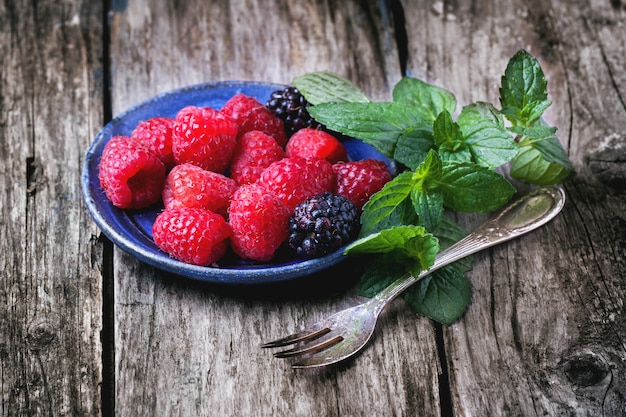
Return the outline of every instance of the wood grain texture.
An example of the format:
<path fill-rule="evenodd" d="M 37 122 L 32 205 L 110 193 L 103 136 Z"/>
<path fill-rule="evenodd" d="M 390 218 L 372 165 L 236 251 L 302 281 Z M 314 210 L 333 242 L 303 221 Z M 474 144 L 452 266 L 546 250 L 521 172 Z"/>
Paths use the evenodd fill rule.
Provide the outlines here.
<path fill-rule="evenodd" d="M 626 323 L 624 280 L 626 273 L 626 197 L 621 189 L 604 186 L 587 162 L 591 159 L 625 160 L 623 146 L 616 146 L 623 137 L 625 120 L 623 65 L 626 14 L 620 2 L 551 1 L 471 3 L 403 1 L 407 22 L 422 21 L 422 26 L 407 25 L 409 45 L 407 70 L 455 92 L 462 106 L 478 99 L 497 103 L 499 80 L 509 58 L 519 49 L 526 49 L 538 58 L 546 74 L 552 105 L 545 117 L 559 128 L 559 135 L 579 175 L 566 185 L 569 200 L 563 213 L 548 226 L 528 236 L 478 256 L 470 276 L 474 289 L 473 301 L 464 318 L 444 331 L 454 415 L 473 416 L 519 416 L 540 415 L 563 416 L 617 416 L 626 413 L 625 391 Z M 615 167 L 615 175 L 624 179 L 623 167 Z"/>
<path fill-rule="evenodd" d="M 39 415 L 98 415 L 101 410 L 100 386 L 102 379 L 100 332 L 102 325 L 101 247 L 96 229 L 81 203 L 80 184 L 81 163 L 89 143 L 102 124 L 101 43 L 101 7 L 78 1 L 41 4 L 21 1 L 1 3 L 0 9 L 0 236 L 0 415 Z"/>
<path fill-rule="evenodd" d="M 310 2 L 276 1 L 262 3 L 254 1 L 211 2 L 192 1 L 184 7 L 177 2 L 161 2 L 148 6 L 143 2 L 128 2 L 127 7 L 114 13 L 112 33 L 113 108 L 117 111 L 160 92 L 185 85 L 221 80 L 247 80 L 288 83 L 295 77 L 305 72 L 323 69 L 339 73 L 354 81 L 359 80 L 362 88 L 370 94 L 387 98 L 391 87 L 400 77 L 399 64 L 389 12 L 384 4 L 368 6 L 355 1 L 341 2 L 314 1 Z"/>
<path fill-rule="evenodd" d="M 428 321 L 402 309 L 389 311 L 373 343 L 351 367 L 352 361 L 337 368 L 302 372 L 291 371 L 286 363 L 272 358 L 271 352 L 258 349 L 260 343 L 283 335 L 349 304 L 357 277 L 350 268 L 331 272 L 350 281 L 337 287 L 336 278 L 325 273 L 308 278 L 308 283 L 270 288 L 230 289 L 200 285 L 162 274 L 137 262 L 131 256 L 115 251 L 116 411 L 122 415 L 279 415 L 318 416 L 406 414 L 410 409 L 418 413 L 439 413 L 438 375 L 440 371 L 433 329 Z M 296 76 L 312 70 L 328 70 L 341 74 L 361 86 L 370 96 L 388 100 L 391 87 L 401 76 L 389 8 L 382 2 L 370 5 L 366 2 L 255 2 L 233 1 L 209 4 L 205 2 L 150 4 L 135 1 L 113 15 L 112 44 L 112 98 L 114 114 L 156 93 L 188 84 L 224 79 L 257 80 L 288 83 Z"/>
<path fill-rule="evenodd" d="M 187 416 L 191 415 L 332 416 L 622 416 L 626 414 L 626 78 L 626 4 L 619 0 L 478 0 L 467 2 L 448 0 L 318 0 L 146 1 L 19 0 L 0 2 L 0 416 Z M 355 260 L 291 284 L 243 288 L 202 284 L 160 272 L 112 246 L 91 221 L 80 197 L 80 174 L 87 147 L 106 119 L 149 97 L 182 86 L 216 80 L 252 80 L 288 83 L 296 76 L 315 70 L 331 70 L 353 81 L 374 99 L 388 100 L 391 89 L 405 72 L 453 91 L 461 106 L 479 100 L 497 102 L 499 80 L 510 57 L 522 47 L 538 58 L 546 74 L 552 106 L 547 113 L 578 173 L 565 187 L 569 199 L 563 214 L 537 232 L 476 256 L 472 273 L 473 301 L 463 318 L 449 327 L 434 325 L 398 299 L 383 315 L 373 340 L 362 354 L 336 367 L 296 372 L 257 346 L 353 303 L 360 266 Z M 469 230 L 485 216 L 471 215 L 459 217 Z"/>

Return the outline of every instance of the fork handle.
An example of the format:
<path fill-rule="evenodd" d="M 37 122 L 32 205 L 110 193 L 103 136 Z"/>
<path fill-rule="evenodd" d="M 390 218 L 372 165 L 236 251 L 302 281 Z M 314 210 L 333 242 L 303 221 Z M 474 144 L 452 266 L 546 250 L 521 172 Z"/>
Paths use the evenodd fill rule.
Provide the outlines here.
<path fill-rule="evenodd" d="M 383 309 L 385 305 L 409 287 L 433 272 L 451 263 L 490 247 L 494 246 L 532 231 L 554 218 L 561 210 L 565 203 L 565 193 L 563 187 L 559 185 L 539 188 L 521 197 L 506 207 L 497 215 L 484 223 L 474 231 L 456 243 L 438 253 L 432 266 L 428 269 L 423 271 L 416 277 L 409 273 L 403 275 L 370 300 L 371 303 L 378 304 L 378 314 Z"/>

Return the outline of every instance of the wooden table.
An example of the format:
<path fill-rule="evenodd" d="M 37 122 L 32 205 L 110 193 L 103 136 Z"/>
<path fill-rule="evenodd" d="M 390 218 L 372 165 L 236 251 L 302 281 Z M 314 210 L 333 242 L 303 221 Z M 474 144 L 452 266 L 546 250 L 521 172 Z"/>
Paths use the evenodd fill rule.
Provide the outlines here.
<path fill-rule="evenodd" d="M 364 1 L 170 1 L 14 0 L 0 3 L 0 416 L 6 416 L 513 416 L 626 416 L 626 7 L 621 0 L 438 1 L 410 0 Z M 274 338 L 352 303 L 357 278 L 348 272 L 345 283 L 330 283 L 325 273 L 299 284 L 251 289 L 202 284 L 160 272 L 116 248 L 101 234 L 84 207 L 80 189 L 80 173 L 87 149 L 97 132 L 114 116 L 142 100 L 176 87 L 216 80 L 255 80 L 283 83 L 312 70 L 329 70 L 350 79 L 374 99 L 389 100 L 391 88 L 405 73 L 453 90 L 461 105 L 480 100 L 497 102 L 499 79 L 510 56 L 523 47 L 538 58 L 545 72 L 553 104 L 546 117 L 554 125 L 579 175 L 565 185 L 569 199 L 562 215 L 537 232 L 476 256 L 472 273 L 473 302 L 461 320 L 446 328 L 414 313 L 401 299 L 385 312 L 374 339 L 361 355 L 336 367 L 297 372 L 257 347 L 261 341 Z"/>

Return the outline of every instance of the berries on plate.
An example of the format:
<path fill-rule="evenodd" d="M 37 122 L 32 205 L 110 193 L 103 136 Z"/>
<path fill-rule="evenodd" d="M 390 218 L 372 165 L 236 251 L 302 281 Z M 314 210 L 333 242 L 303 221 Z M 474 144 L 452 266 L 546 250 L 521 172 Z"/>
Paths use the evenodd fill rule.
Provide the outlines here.
<path fill-rule="evenodd" d="M 156 117 L 140 122 L 131 133 L 131 138 L 136 140 L 159 157 L 168 170 L 174 165 L 174 157 L 172 151 L 172 138 L 174 119 L 167 117 Z"/>
<path fill-rule="evenodd" d="M 289 86 L 281 90 L 277 90 L 271 93 L 270 99 L 267 101 L 266 106 L 283 121 L 286 134 L 289 139 L 296 131 L 305 128 L 317 128 L 322 126 L 311 117 L 307 110 L 309 103 L 296 87 Z"/>
<path fill-rule="evenodd" d="M 216 262 L 223 256 L 228 248 L 228 239 L 230 235 L 230 227 L 224 218 L 220 215 L 205 209 L 184 207 L 176 209 L 166 209 L 157 216 L 152 228 L 153 238 L 157 246 L 162 250 L 180 261 L 196 265 L 206 266 Z"/>
<path fill-rule="evenodd" d="M 251 131 L 243 134 L 238 140 L 230 165 L 230 177 L 240 185 L 242 185 L 256 182 L 259 178 L 264 169 L 268 167 L 272 163 L 285 157 L 285 152 L 271 136 L 259 131 Z"/>
<path fill-rule="evenodd" d="M 106 144 L 102 153 L 99 169 L 99 181 L 107 197 L 115 207 L 122 209 L 139 209 L 148 207 L 157 202 L 160 198 L 166 175 L 166 168 L 158 156 L 136 141 L 127 136 L 114 136 Z"/>
<path fill-rule="evenodd" d="M 223 173 L 228 165 L 235 147 L 239 129 L 237 123 L 213 108 L 205 107 L 187 106 L 179 111 L 176 116 L 172 139 L 172 148 L 176 164 L 191 163 L 206 170 Z"/>
<path fill-rule="evenodd" d="M 287 226 L 291 212 L 276 196 L 257 184 L 248 184 L 240 187 L 235 193 L 231 201 L 229 212 L 229 222 L 232 229 L 231 246 L 234 252 L 242 258 L 258 261 L 267 261 L 273 258 L 275 252 L 287 238 Z"/>
<path fill-rule="evenodd" d="M 231 197 L 238 187 L 236 181 L 219 173 L 205 170 L 193 164 L 186 163 L 174 167 L 167 176 L 163 189 L 162 196 L 163 202 L 166 209 L 188 207 L 204 208 L 225 216 Z"/>
<path fill-rule="evenodd" d="M 100 161 L 98 177 L 103 190 L 113 205 L 122 209 L 145 209 L 162 200 L 164 209 L 152 225 L 153 239 L 159 248 L 180 261 L 197 265 L 213 265 L 231 248 L 234 255 L 255 262 L 266 262 L 283 255 L 292 247 L 300 257 L 311 258 L 330 253 L 355 238 L 359 225 L 358 213 L 370 196 L 381 189 L 392 177 L 385 163 L 374 160 L 348 162 L 347 150 L 335 132 L 330 132 L 311 119 L 301 124 L 307 116 L 306 101 L 294 87 L 276 92 L 266 106 L 253 97 L 237 93 L 219 110 L 191 105 L 180 109 L 174 118 L 156 117 L 139 122 L 128 136 L 115 136 L 105 144 Z M 290 121 L 293 131 L 288 142 L 282 117 Z M 279 108 L 294 115 L 290 120 L 273 113 Z M 302 108 L 290 109 L 292 105 Z"/>
<path fill-rule="evenodd" d="M 239 134 L 241 135 L 250 131 L 261 131 L 275 139 L 279 146 L 284 147 L 287 141 L 283 122 L 279 118 L 260 102 L 255 98 L 242 94 L 236 94 L 227 101 L 220 111 L 232 119 L 239 125 L 240 129 Z"/>
<path fill-rule="evenodd" d="M 359 211 L 351 201 L 342 196 L 327 192 L 312 197 L 297 206 L 289 220 L 289 233 L 288 242 L 290 247 L 301 257 L 312 258 L 326 255 L 338 249 L 356 238 L 359 230 Z"/>
<path fill-rule="evenodd" d="M 379 191 L 387 182 L 391 180 L 391 174 L 387 166 L 384 162 L 373 159 L 363 159 L 365 160 L 347 162 L 334 164 L 332 168 L 335 174 L 334 193 L 345 196 L 354 203 L 357 208 L 360 210 L 373 194 Z"/>
<path fill-rule="evenodd" d="M 299 156 L 305 158 L 310 158 L 314 157 L 327 159 L 330 163 L 335 163 L 348 160 L 347 151 L 343 143 L 329 133 L 321 130 L 310 128 L 303 128 L 294 133 L 289 140 L 285 149 L 287 157 Z"/>
<path fill-rule="evenodd" d="M 334 183 L 334 176 L 332 165 L 327 160 L 318 158 L 287 157 L 275 162 L 265 169 L 257 183 L 261 185 L 274 194 L 292 211 L 297 205 L 308 198 L 326 191 L 331 191 Z"/>

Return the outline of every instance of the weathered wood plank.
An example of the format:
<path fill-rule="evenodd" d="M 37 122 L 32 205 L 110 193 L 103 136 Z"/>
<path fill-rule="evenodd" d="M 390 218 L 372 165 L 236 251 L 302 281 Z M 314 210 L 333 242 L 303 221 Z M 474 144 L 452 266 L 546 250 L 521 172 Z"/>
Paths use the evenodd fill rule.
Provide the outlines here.
<path fill-rule="evenodd" d="M 100 332 L 102 325 L 102 283 L 99 269 L 102 264 L 102 247 L 97 238 L 98 233 L 81 203 L 80 183 L 81 163 L 91 139 L 102 124 L 102 10 L 99 4 L 78 1 L 52 2 L 17 2 L 0 3 L 0 194 L 0 344 L 0 414 L 38 416 L 101 415 L 102 351 Z"/>
<path fill-rule="evenodd" d="M 603 185 L 589 161 L 604 162 L 613 169 L 613 186 L 624 180 L 624 131 L 625 119 L 623 66 L 626 41 L 624 6 L 619 2 L 552 1 L 510 2 L 487 1 L 471 3 L 403 1 L 407 22 L 422 22 L 421 26 L 407 24 L 409 44 L 409 71 L 454 91 L 463 105 L 480 99 L 497 103 L 499 79 L 509 58 L 519 49 L 526 48 L 540 60 L 549 82 L 548 89 L 554 104 L 547 115 L 549 121 L 560 128 L 559 135 L 579 174 L 566 187 L 570 199 L 562 215 L 543 229 L 477 257 L 471 277 L 474 288 L 473 302 L 463 319 L 444 330 L 451 389 L 455 415 L 475 416 L 580 415 L 622 416 L 626 410 L 624 368 L 626 353 L 626 315 L 624 311 L 626 264 L 626 197 L 621 190 Z"/>
<path fill-rule="evenodd" d="M 339 288 L 324 273 L 297 287 L 230 289 L 200 285 L 161 273 L 116 250 L 115 254 L 116 409 L 120 414 L 155 415 L 289 415 L 305 416 L 439 414 L 438 375 L 440 371 L 434 332 L 429 322 L 399 307 L 388 311 L 374 342 L 357 360 L 336 368 L 297 373 L 256 346 L 262 341 L 275 338 L 348 304 L 354 285 Z M 115 114 L 140 100 L 166 90 L 188 84 L 221 79 L 260 80 L 285 83 L 304 72 L 323 69 L 336 72 L 354 81 L 373 97 L 388 99 L 391 87 L 401 76 L 388 7 L 383 3 L 369 5 L 365 2 L 252 2 L 234 1 L 209 4 L 205 2 L 155 4 L 146 2 L 129 2 L 127 9 L 114 11 L 112 39 L 112 101 Z M 334 275 L 357 278 L 347 269 L 334 271 Z M 327 291 L 320 286 L 331 285 Z"/>
<path fill-rule="evenodd" d="M 145 3 L 131 2 L 114 14 L 112 32 L 113 107 L 119 111 L 130 103 L 135 103 L 161 92 L 186 85 L 219 80 L 248 80 L 287 83 L 302 73 L 322 69 L 331 70 L 359 83 L 360 87 L 373 96 L 388 97 L 390 88 L 400 75 L 394 36 L 389 15 L 382 16 L 373 5 L 370 10 L 351 1 L 344 5 L 325 2 L 295 2 L 275 1 L 262 3 L 254 1 L 215 2 L 209 5 L 195 0 L 186 7 L 170 2 L 156 4 L 146 7 Z"/>
<path fill-rule="evenodd" d="M 619 1 L 457 2 L 404 0 L 410 73 L 453 90 L 462 105 L 477 100 L 496 101 L 498 81 L 509 57 L 523 46 L 539 58 L 548 77 L 553 105 L 548 113 L 579 173 L 566 187 L 570 200 L 563 214 L 539 232 L 477 256 L 472 276 L 474 300 L 463 320 L 443 330 L 444 369 L 438 356 L 435 329 L 398 300 L 384 316 L 373 343 L 359 357 L 340 366 L 312 372 L 293 372 L 256 346 L 261 340 L 276 337 L 349 304 L 354 294 L 354 265 L 344 264 L 334 274 L 351 278 L 339 286 L 325 273 L 297 285 L 246 289 L 202 285 L 158 272 L 116 249 L 114 254 L 116 363 L 116 413 L 124 415 L 445 415 L 440 406 L 440 373 L 447 371 L 455 415 L 621 415 L 625 414 L 626 300 L 626 208 L 624 164 L 626 135 L 625 6 Z M 99 234 L 80 203 L 79 176 L 85 151 L 103 119 L 102 5 L 69 0 L 62 2 L 3 2 L 0 6 L 0 302 L 0 415 L 101 415 L 103 304 L 101 268 L 108 268 Z M 384 2 L 276 2 L 113 2 L 112 35 L 113 113 L 148 97 L 179 86 L 212 80 L 243 79 L 289 82 L 294 76 L 317 69 L 330 69 L 356 82 L 373 97 L 386 99 L 401 70 L 388 3 Z M 467 216 L 466 225 L 477 224 L 480 216 Z"/>

